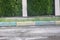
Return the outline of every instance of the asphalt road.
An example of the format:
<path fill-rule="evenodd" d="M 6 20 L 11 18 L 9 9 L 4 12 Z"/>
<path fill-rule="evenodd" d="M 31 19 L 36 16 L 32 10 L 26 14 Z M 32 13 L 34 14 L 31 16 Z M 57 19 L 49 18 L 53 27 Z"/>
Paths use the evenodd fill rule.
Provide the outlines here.
<path fill-rule="evenodd" d="M 21 27 L 0 27 L 0 40 L 60 40 L 60 26 L 23 26 L 25 27 L 19 26 Z"/>

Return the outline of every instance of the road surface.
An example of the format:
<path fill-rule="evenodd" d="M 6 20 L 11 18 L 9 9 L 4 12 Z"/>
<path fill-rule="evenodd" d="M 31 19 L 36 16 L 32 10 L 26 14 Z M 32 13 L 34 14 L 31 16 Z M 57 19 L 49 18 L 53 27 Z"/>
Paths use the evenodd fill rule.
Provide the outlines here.
<path fill-rule="evenodd" d="M 19 27 L 0 27 L 0 40 L 60 40 L 60 26 L 27 26 L 23 27 L 21 26 Z"/>

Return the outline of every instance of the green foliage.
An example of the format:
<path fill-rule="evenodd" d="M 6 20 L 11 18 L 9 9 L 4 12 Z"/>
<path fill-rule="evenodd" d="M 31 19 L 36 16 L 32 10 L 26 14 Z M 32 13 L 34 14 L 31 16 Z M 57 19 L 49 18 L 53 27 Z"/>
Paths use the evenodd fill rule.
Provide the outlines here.
<path fill-rule="evenodd" d="M 54 6 L 53 0 L 28 0 L 28 5 L 27 3 L 28 7 L 28 15 L 31 16 L 35 16 L 48 15 L 52 15 L 53 13 L 53 4 Z"/>
<path fill-rule="evenodd" d="M 53 9 L 54 11 L 53 6 L 53 0 L 27 0 L 28 4 L 27 7 L 28 5 L 28 15 L 31 16 L 35 16 L 48 15 L 52 15 L 53 13 Z M 14 16 L 12 17 L 17 16 L 22 16 L 22 0 L 0 0 L 0 17 L 5 17 L 5 16 L 9 17 Z"/>
<path fill-rule="evenodd" d="M 0 17 L 3 17 L 8 16 L 6 17 L 15 16 L 21 16 L 22 14 L 21 15 L 22 11 L 22 5 L 21 7 L 22 3 L 21 5 L 21 0 L 0 0 Z"/>

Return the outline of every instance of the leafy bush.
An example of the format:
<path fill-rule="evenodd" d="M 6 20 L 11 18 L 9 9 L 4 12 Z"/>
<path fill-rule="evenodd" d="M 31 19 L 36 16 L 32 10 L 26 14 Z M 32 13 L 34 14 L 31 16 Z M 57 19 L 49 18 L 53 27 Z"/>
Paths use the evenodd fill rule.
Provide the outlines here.
<path fill-rule="evenodd" d="M 28 15 L 31 16 L 36 16 L 49 15 L 53 15 L 54 11 L 54 0 L 30 0 L 26 1 L 28 2 L 27 6 L 28 4 Z"/>
<path fill-rule="evenodd" d="M 21 0 L 0 0 L 0 17 L 3 17 L 8 16 L 6 17 L 15 16 L 21 16 L 22 14 L 21 15 L 22 11 L 22 5 L 21 7 L 22 3 L 21 5 Z"/>

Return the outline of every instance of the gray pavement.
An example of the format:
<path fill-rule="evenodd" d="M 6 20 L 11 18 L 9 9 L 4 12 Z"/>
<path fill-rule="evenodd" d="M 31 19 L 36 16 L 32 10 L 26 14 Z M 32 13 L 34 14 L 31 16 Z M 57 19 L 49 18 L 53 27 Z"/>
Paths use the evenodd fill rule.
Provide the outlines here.
<path fill-rule="evenodd" d="M 60 26 L 21 26 L 19 27 L 0 27 L 0 40 L 60 40 Z"/>

